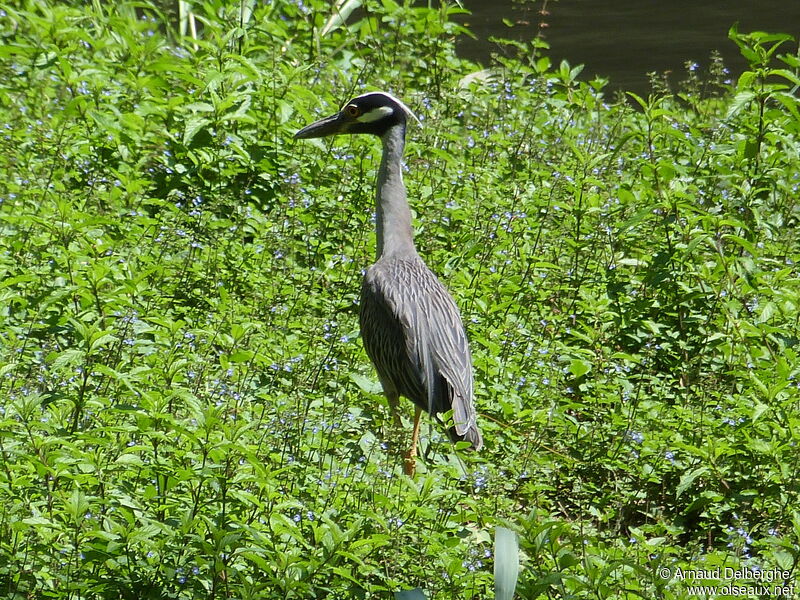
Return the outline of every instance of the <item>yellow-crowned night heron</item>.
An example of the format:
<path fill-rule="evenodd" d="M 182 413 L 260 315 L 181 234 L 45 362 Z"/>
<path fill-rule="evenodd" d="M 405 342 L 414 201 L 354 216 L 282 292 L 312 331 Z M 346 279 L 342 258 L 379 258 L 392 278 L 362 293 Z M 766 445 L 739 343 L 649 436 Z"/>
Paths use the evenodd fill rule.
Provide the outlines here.
<path fill-rule="evenodd" d="M 396 422 L 401 423 L 397 412 L 399 396 L 404 396 L 415 402 L 416 408 L 411 446 L 405 455 L 404 468 L 409 475 L 414 473 L 421 410 L 425 410 L 434 415 L 452 410 L 454 426 L 448 432 L 453 441 L 467 440 L 476 451 L 483 445 L 473 403 L 473 383 L 470 351 L 458 308 L 446 289 L 420 258 L 414 246 L 410 212 L 402 176 L 402 161 L 407 120 L 416 118 L 402 102 L 385 92 L 371 92 L 352 99 L 336 114 L 307 126 L 296 133 L 294 138 L 315 138 L 340 134 L 374 134 L 382 139 L 383 153 L 377 179 L 377 208 L 376 212 L 377 260 L 366 272 L 362 287 L 360 318 L 361 334 L 365 348 L 376 369 Z"/>

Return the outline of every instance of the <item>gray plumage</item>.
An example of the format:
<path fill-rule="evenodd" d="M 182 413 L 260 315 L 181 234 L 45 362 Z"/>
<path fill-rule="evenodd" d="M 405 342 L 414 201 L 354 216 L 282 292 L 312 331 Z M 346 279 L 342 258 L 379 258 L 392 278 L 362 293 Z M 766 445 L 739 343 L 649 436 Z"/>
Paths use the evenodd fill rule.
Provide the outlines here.
<path fill-rule="evenodd" d="M 374 92 L 354 98 L 337 114 L 317 122 L 297 132 L 296 138 L 319 137 L 341 133 L 371 133 L 379 136 L 383 144 L 383 153 L 377 181 L 376 216 L 377 260 L 366 272 L 362 285 L 360 323 L 362 339 L 367 353 L 375 366 L 385 394 L 394 411 L 399 396 L 404 396 L 432 415 L 453 410 L 453 424 L 448 433 L 453 440 L 467 440 L 476 451 L 483 445 L 473 403 L 473 383 L 470 351 L 458 308 L 446 289 L 420 258 L 414 246 L 410 211 L 402 178 L 402 161 L 407 117 L 415 118 L 403 103 L 386 93 Z M 413 460 L 418 432 L 418 412 L 410 454 Z"/>
<path fill-rule="evenodd" d="M 360 323 L 364 346 L 377 371 L 385 392 L 389 397 L 405 396 L 432 415 L 452 410 L 454 426 L 449 433 L 454 440 L 466 439 L 478 450 L 483 443 L 476 424 L 472 397 L 473 387 L 470 352 L 457 307 L 445 288 L 418 256 L 393 257 L 389 256 L 378 260 L 366 273 L 362 286 Z"/>

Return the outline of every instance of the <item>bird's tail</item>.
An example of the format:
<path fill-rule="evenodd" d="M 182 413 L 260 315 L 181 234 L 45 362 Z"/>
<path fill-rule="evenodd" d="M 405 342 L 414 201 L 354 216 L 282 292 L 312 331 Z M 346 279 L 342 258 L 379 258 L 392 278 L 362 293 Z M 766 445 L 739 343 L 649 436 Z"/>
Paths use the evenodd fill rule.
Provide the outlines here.
<path fill-rule="evenodd" d="M 467 450 L 476 451 L 481 449 L 483 445 L 483 441 L 481 433 L 477 426 L 474 424 L 462 434 L 458 434 L 455 427 L 450 428 L 448 432 L 450 437 L 454 442 L 463 441 L 468 442 L 473 446 Z"/>

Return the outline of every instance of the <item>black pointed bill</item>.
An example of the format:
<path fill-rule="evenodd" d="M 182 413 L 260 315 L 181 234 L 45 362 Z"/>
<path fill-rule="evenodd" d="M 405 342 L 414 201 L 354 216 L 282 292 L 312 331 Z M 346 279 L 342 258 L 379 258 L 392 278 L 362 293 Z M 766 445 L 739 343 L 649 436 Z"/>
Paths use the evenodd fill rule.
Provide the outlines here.
<path fill-rule="evenodd" d="M 341 117 L 341 113 L 337 113 L 333 115 L 315 122 L 307 126 L 295 133 L 294 138 L 299 139 L 318 138 L 333 135 L 342 132 L 345 122 Z"/>

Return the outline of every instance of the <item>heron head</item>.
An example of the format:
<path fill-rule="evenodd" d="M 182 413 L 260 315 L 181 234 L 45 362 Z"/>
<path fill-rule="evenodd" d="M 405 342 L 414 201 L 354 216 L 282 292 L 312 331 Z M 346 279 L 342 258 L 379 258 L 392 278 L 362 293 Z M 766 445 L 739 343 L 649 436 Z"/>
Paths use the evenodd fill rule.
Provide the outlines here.
<path fill-rule="evenodd" d="M 417 118 L 404 103 L 386 92 L 371 92 L 356 97 L 346 103 L 338 113 L 315 122 L 298 131 L 294 136 L 295 139 L 317 138 L 340 134 L 357 134 L 364 133 L 382 136 L 392 127 L 399 124 L 404 126 L 409 119 L 419 122 Z"/>

